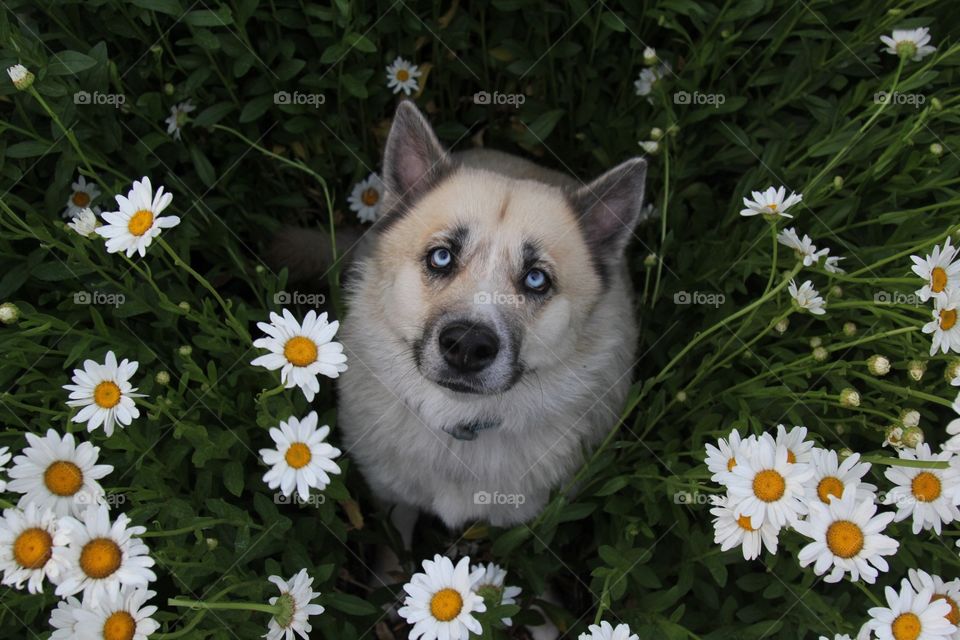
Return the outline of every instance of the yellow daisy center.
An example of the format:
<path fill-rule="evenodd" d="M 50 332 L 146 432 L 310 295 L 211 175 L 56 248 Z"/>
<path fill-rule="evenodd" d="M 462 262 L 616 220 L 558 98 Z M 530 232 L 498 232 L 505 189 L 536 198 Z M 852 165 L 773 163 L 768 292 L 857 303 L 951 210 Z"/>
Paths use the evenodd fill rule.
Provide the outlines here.
<path fill-rule="evenodd" d="M 48 466 L 44 473 L 44 482 L 48 490 L 52 493 L 58 496 L 65 497 L 71 496 L 77 493 L 83 485 L 83 474 L 80 468 L 72 462 L 60 460 L 54 462 Z"/>
<path fill-rule="evenodd" d="M 85 207 L 89 204 L 91 200 L 90 195 L 83 191 L 75 191 L 72 197 L 72 201 L 75 206 L 80 207 Z"/>
<path fill-rule="evenodd" d="M 817 486 L 817 495 L 824 504 L 829 504 L 831 496 L 842 497 L 844 490 L 844 485 L 841 480 L 833 476 L 827 476 L 820 480 Z"/>
<path fill-rule="evenodd" d="M 943 292 L 948 282 L 946 271 L 941 267 L 935 267 L 931 273 L 931 288 L 933 292 L 938 293 Z"/>
<path fill-rule="evenodd" d="M 434 594 L 430 602 L 430 610 L 433 617 L 437 620 L 443 622 L 448 622 L 456 618 L 461 612 L 463 605 L 463 601 L 461 596 L 458 591 L 450 588 L 445 588 Z"/>
<path fill-rule="evenodd" d="M 765 502 L 774 502 L 782 498 L 785 492 L 785 481 L 782 475 L 774 470 L 764 470 L 757 473 L 753 481 L 753 490 L 756 497 Z"/>
<path fill-rule="evenodd" d="M 950 612 L 944 617 L 952 624 L 957 625 L 960 621 L 960 609 L 955 601 L 950 597 L 944 594 L 937 594 L 932 596 L 931 601 L 944 600 L 950 607 Z"/>
<path fill-rule="evenodd" d="M 957 309 L 942 309 L 939 314 L 940 321 L 939 325 L 942 330 L 946 331 L 954 327 L 957 321 Z"/>
<path fill-rule="evenodd" d="M 316 343 L 306 337 L 300 336 L 295 336 L 286 342 L 284 348 L 284 357 L 295 366 L 304 367 L 316 362 L 318 351 Z"/>
<path fill-rule="evenodd" d="M 852 558 L 862 550 L 864 543 L 864 535 L 859 526 L 849 521 L 842 520 L 832 523 L 828 528 L 826 534 L 826 542 L 828 547 L 833 554 L 839 557 L 846 559 Z"/>
<path fill-rule="evenodd" d="M 401 82 L 404 82 L 408 80 L 410 76 L 409 71 L 405 69 L 398 69 L 396 72 L 396 79 Z"/>
<path fill-rule="evenodd" d="M 915 640 L 919 637 L 922 630 L 921 622 L 918 616 L 911 612 L 906 612 L 898 616 L 892 623 L 891 628 L 892 634 L 895 640 Z"/>
<path fill-rule="evenodd" d="M 735 457 L 731 457 L 728 461 L 727 463 L 727 467 L 728 471 L 732 471 L 734 467 L 735 467 L 737 463 Z"/>
<path fill-rule="evenodd" d="M 311 461 L 312 457 L 311 451 L 307 445 L 301 442 L 296 442 L 290 446 L 284 456 L 286 461 L 289 466 L 295 469 L 299 469 L 304 467 Z"/>
<path fill-rule="evenodd" d="M 114 381 L 102 381 L 94 388 L 94 401 L 99 407 L 107 409 L 113 408 L 120 402 L 121 396 L 121 392 L 119 387 Z"/>
<path fill-rule="evenodd" d="M 941 494 L 942 487 L 939 479 L 936 475 L 925 471 L 918 474 L 913 478 L 911 486 L 912 491 L 916 499 L 922 502 L 930 502 L 936 500 Z"/>
<path fill-rule="evenodd" d="M 102 633 L 104 640 L 133 640 L 136 630 L 136 622 L 132 615 L 126 611 L 117 611 L 109 616 L 106 620 L 103 627 Z"/>
<path fill-rule="evenodd" d="M 128 220 L 128 229 L 131 234 L 135 236 L 141 236 L 149 230 L 153 224 L 154 218 L 152 211 L 145 209 L 140 209 Z"/>
<path fill-rule="evenodd" d="M 96 538 L 85 544 L 81 552 L 79 564 L 81 568 L 88 577 L 102 579 L 111 575 L 120 567 L 122 559 L 122 553 L 116 542 L 108 538 Z"/>
<path fill-rule="evenodd" d="M 22 567 L 28 569 L 40 569 L 45 565 L 52 555 L 52 536 L 46 530 L 38 528 L 30 528 L 22 532 L 15 540 L 13 549 L 15 561 Z"/>
<path fill-rule="evenodd" d="M 379 200 L 379 192 L 375 188 L 371 187 L 364 190 L 361 195 L 361 200 L 365 206 L 374 206 Z"/>
<path fill-rule="evenodd" d="M 752 521 L 750 517 L 744 515 L 740 515 L 737 519 L 737 523 L 740 527 L 746 531 L 751 532 L 756 531 L 756 529 L 752 527 Z"/>

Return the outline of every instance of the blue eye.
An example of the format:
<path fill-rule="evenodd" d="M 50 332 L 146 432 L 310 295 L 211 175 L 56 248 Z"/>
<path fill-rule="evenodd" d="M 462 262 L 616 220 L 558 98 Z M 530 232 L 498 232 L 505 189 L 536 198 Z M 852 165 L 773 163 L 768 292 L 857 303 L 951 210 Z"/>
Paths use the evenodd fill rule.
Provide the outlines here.
<path fill-rule="evenodd" d="M 452 266 L 453 258 L 452 254 L 448 249 L 440 247 L 431 251 L 429 255 L 429 266 L 434 269 L 440 270 L 444 270 Z"/>
<path fill-rule="evenodd" d="M 546 274 L 541 269 L 532 269 L 526 273 L 524 280 L 524 286 L 533 291 L 541 293 L 545 291 L 549 285 L 549 280 Z"/>

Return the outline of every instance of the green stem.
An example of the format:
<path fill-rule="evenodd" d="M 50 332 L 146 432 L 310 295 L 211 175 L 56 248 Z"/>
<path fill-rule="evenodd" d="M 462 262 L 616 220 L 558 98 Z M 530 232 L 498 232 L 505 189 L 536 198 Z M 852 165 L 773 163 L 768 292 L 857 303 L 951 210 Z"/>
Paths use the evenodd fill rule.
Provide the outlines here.
<path fill-rule="evenodd" d="M 203 609 L 208 610 L 231 610 L 254 611 L 263 612 L 272 615 L 278 615 L 282 609 L 278 606 L 260 603 L 234 602 L 208 602 L 184 599 L 185 598 L 172 598 L 168 600 L 168 606 L 175 607 L 182 607 L 197 610 Z"/>
<path fill-rule="evenodd" d="M 890 466 L 899 466 L 912 468 L 931 469 L 944 469 L 949 468 L 949 461 L 912 460 L 874 454 L 875 455 L 865 455 L 861 456 L 860 460 L 874 464 L 878 464 Z"/>

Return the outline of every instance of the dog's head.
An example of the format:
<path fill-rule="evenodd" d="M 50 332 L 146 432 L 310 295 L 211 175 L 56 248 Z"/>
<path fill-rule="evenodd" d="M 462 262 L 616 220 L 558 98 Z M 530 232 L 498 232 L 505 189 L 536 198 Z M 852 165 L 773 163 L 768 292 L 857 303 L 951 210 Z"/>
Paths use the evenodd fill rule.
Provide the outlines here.
<path fill-rule="evenodd" d="M 370 265 L 390 330 L 408 347 L 412 362 L 424 379 L 458 393 L 493 394 L 508 390 L 527 373 L 568 361 L 592 329 L 590 319 L 605 291 L 617 281 L 625 248 L 641 210 L 646 164 L 642 159 L 628 160 L 587 185 L 554 186 L 538 181 L 516 179 L 460 162 L 441 146 L 427 121 L 410 102 L 399 106 L 388 138 L 384 160 L 385 197 L 376 251 Z"/>

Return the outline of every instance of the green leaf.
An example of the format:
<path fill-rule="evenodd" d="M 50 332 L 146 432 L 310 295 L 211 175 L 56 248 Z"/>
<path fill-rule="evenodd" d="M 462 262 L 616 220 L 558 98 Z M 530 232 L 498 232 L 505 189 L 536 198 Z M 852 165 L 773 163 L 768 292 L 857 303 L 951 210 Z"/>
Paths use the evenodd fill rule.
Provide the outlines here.
<path fill-rule="evenodd" d="M 216 173 L 212 164 L 201 150 L 196 146 L 190 146 L 190 154 L 198 175 L 203 183 L 208 187 L 212 187 L 216 181 Z"/>
<path fill-rule="evenodd" d="M 238 497 L 242 494 L 244 486 L 244 472 L 242 464 L 237 461 L 230 461 L 223 466 L 223 479 L 224 485 L 231 494 Z"/>
<path fill-rule="evenodd" d="M 142 8 L 178 17 L 183 15 L 183 9 L 180 3 L 176 0 L 131 0 L 132 4 Z"/>
<path fill-rule="evenodd" d="M 209 27 L 224 27 L 233 24 L 232 16 L 229 7 L 222 6 L 216 11 L 207 9 L 190 11 L 183 18 L 184 23 L 192 26 Z"/>
<path fill-rule="evenodd" d="M 374 605 L 366 600 L 347 594 L 336 592 L 328 592 L 322 597 L 322 602 L 334 609 L 350 615 L 362 616 L 378 614 L 380 610 Z"/>
<path fill-rule="evenodd" d="M 54 76 L 67 75 L 75 75 L 90 68 L 94 67 L 97 63 L 96 59 L 85 54 L 75 51 L 63 51 L 52 55 L 51 63 L 47 66 L 47 73 Z"/>

